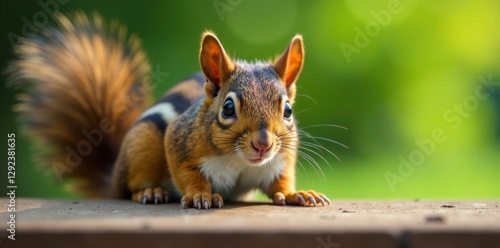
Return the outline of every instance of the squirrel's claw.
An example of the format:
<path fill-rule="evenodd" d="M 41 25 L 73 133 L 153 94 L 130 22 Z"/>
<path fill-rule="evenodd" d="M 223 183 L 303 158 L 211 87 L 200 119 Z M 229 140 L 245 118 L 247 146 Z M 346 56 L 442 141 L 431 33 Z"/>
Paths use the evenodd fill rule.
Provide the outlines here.
<path fill-rule="evenodd" d="M 322 197 L 328 204 L 329 205 L 331 205 L 331 200 L 325 196 L 323 194 Z"/>
<path fill-rule="evenodd" d="M 311 190 L 307 192 L 310 193 L 316 200 L 316 202 L 321 202 L 322 206 L 325 206 L 326 204 L 331 205 L 331 203 L 330 199 L 323 194 L 322 193 L 318 193 L 314 191 Z"/>
<path fill-rule="evenodd" d="M 209 199 L 210 199 L 210 194 L 206 193 L 197 193 L 193 195 L 193 203 L 194 207 L 201 210 L 204 207 L 205 203 L 203 203 Z M 208 207 L 205 209 L 208 209 L 209 205 Z"/>
<path fill-rule="evenodd" d="M 316 208 L 317 204 L 317 203 L 314 197 L 312 196 L 309 197 L 309 202 L 311 202 Z"/>
<path fill-rule="evenodd" d="M 298 195 L 297 197 L 299 201 L 300 205 L 305 206 L 307 206 L 307 204 L 303 196 L 302 195 Z"/>
<path fill-rule="evenodd" d="M 320 196 L 319 200 L 323 207 L 324 205 L 325 207 L 325 200 L 321 197 Z"/>
<path fill-rule="evenodd" d="M 223 203 L 222 195 L 221 197 L 219 194 L 215 194 L 211 195 L 208 193 L 197 193 L 191 196 L 189 195 L 184 195 L 181 201 L 181 208 L 188 208 L 192 203 L 192 207 L 196 208 L 197 209 L 208 209 L 212 207 L 212 205 L 222 209 Z"/>
<path fill-rule="evenodd" d="M 285 194 L 281 192 L 276 193 L 273 199 L 274 204 L 279 205 L 290 205 L 311 206 L 315 207 L 320 206 L 325 206 L 326 204 L 330 205 L 331 201 L 323 194 L 311 190 L 309 191 L 298 191 L 293 193 Z M 317 203 L 322 203 L 320 204 Z"/>
<path fill-rule="evenodd" d="M 157 204 L 162 203 L 162 200 L 161 196 L 155 195 L 154 198 L 154 204 Z"/>
<path fill-rule="evenodd" d="M 154 204 L 165 203 L 167 203 L 169 198 L 169 195 L 167 191 L 162 189 L 158 187 L 154 189 Z"/>
<path fill-rule="evenodd" d="M 137 191 L 132 194 L 132 200 L 138 202 L 142 204 L 154 203 L 155 204 L 167 203 L 169 198 L 169 193 L 161 188 L 157 187 L 153 189 L 152 188 L 148 188 L 140 190 Z"/>
<path fill-rule="evenodd" d="M 186 200 L 182 200 L 181 203 L 181 207 L 182 209 L 186 209 L 187 207 L 187 201 Z"/>
<path fill-rule="evenodd" d="M 222 207 L 224 203 L 223 204 L 223 199 L 221 195 L 217 194 L 213 194 L 212 197 L 212 205 L 214 206 L 218 206 L 219 209 L 222 208 Z"/>
<path fill-rule="evenodd" d="M 278 201 L 282 203 L 283 206 L 287 205 L 286 204 L 286 202 L 284 198 L 283 197 L 279 197 Z"/>
<path fill-rule="evenodd" d="M 273 200 L 274 204 L 278 205 L 282 205 L 284 206 L 286 205 L 285 196 L 283 193 L 279 192 L 275 194 Z"/>

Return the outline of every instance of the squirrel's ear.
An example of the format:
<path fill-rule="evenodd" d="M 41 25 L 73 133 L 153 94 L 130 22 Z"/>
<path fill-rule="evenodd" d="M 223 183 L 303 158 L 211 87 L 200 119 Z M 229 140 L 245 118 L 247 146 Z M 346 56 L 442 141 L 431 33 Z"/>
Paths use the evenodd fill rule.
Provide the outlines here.
<path fill-rule="evenodd" d="M 285 84 L 287 88 L 294 83 L 297 79 L 300 73 L 303 66 L 304 56 L 304 50 L 302 36 L 300 35 L 295 35 L 287 48 L 279 58 L 275 61 L 273 66 L 276 71 L 281 79 Z"/>
<path fill-rule="evenodd" d="M 220 88 L 221 84 L 235 69 L 234 65 L 222 46 L 217 37 L 213 33 L 209 32 L 205 32 L 202 39 L 200 51 L 200 62 L 201 68 L 208 80 L 214 84 L 215 88 L 214 90 L 218 90 Z"/>

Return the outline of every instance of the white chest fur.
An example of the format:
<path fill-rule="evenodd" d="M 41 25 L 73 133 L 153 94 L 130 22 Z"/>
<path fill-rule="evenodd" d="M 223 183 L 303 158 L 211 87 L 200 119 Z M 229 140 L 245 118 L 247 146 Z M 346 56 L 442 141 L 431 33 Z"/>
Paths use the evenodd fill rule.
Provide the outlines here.
<path fill-rule="evenodd" d="M 270 185 L 281 173 L 285 166 L 278 153 L 275 158 L 266 164 L 259 166 L 251 166 L 238 158 L 238 156 L 232 155 L 206 157 L 202 160 L 201 171 L 211 183 L 212 187 L 212 193 L 218 193 L 222 195 L 224 199 L 237 200 L 253 189 L 267 189 Z"/>

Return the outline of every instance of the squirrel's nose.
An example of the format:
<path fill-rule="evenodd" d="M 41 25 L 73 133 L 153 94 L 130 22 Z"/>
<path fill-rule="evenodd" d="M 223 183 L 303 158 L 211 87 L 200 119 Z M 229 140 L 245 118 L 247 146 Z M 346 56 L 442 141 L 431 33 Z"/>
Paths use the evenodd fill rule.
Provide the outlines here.
<path fill-rule="evenodd" d="M 254 143 L 253 140 L 251 143 L 252 147 L 256 152 L 263 153 L 267 152 L 271 149 L 272 145 L 273 144 L 267 141 L 268 140 L 262 141 L 260 140 Z"/>
<path fill-rule="evenodd" d="M 271 148 L 273 144 L 272 140 L 272 136 L 270 132 L 265 128 L 262 128 L 252 134 L 252 138 L 251 145 L 254 151 L 261 154 L 268 152 Z"/>

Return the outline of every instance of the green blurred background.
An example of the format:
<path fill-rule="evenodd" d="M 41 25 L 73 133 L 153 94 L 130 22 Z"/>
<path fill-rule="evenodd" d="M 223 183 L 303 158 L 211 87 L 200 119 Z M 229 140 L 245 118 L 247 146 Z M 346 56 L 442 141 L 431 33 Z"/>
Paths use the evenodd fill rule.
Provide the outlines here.
<path fill-rule="evenodd" d="M 302 1 L 292 0 L 266 1 L 262 0 L 170 1 L 114 1 L 41 0 L 42 3 L 56 2 L 61 12 L 80 10 L 87 12 L 97 11 L 107 19 L 117 19 L 142 39 L 152 65 L 170 74 L 155 90 L 156 98 L 176 82 L 199 69 L 197 55 L 201 31 L 209 29 L 215 31 L 231 56 L 249 60 L 271 58 L 282 52 L 294 33 L 303 33 L 306 49 L 306 63 L 298 83 L 299 94 L 294 110 L 302 128 L 313 135 L 344 143 L 349 149 L 321 139 L 316 141 L 337 155 L 342 163 L 326 151 L 303 150 L 316 160 L 322 172 L 305 158 L 298 166 L 298 188 L 314 188 L 334 198 L 500 198 L 500 1 L 484 0 L 473 1 L 389 0 Z M 1 111 L 2 146 L 6 152 L 6 133 L 17 133 L 17 172 L 18 197 L 79 197 L 65 191 L 64 185 L 56 180 L 53 173 L 34 162 L 32 141 L 21 135 L 12 112 L 15 96 L 20 90 L 5 87 L 5 75 L 2 75 Z M 9 34 L 22 35 L 24 18 L 30 22 L 44 10 L 38 1 L 0 1 L 0 68 L 4 68 L 13 55 Z M 1 192 L 5 191 L 7 174 L 5 152 L 2 152 Z M 348 127 L 344 129 L 319 124 L 333 124 Z M 314 153 L 320 154 L 328 163 Z"/>

